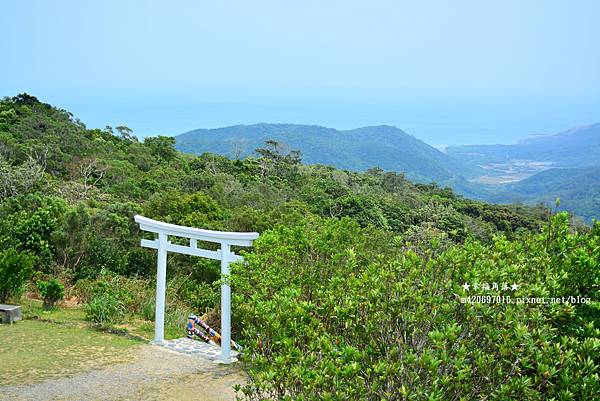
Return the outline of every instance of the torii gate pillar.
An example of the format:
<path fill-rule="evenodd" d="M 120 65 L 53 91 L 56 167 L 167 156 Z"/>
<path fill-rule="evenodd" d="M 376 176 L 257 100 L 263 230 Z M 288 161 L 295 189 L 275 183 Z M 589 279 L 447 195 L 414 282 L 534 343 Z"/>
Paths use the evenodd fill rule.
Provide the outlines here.
<path fill-rule="evenodd" d="M 141 239 L 141 246 L 150 248 L 157 249 L 157 279 L 155 313 L 155 334 L 154 343 L 159 344 L 164 343 L 164 316 L 166 292 L 166 281 L 167 251 L 220 260 L 222 281 L 221 288 L 221 360 L 225 363 L 230 363 L 231 337 L 231 289 L 229 283 L 229 263 L 244 260 L 241 256 L 231 252 L 231 245 L 245 247 L 250 246 L 260 234 L 254 232 L 250 233 L 226 232 L 209 230 L 180 226 L 150 219 L 136 214 L 134 220 L 140 225 L 140 229 L 158 234 L 158 238 L 154 240 Z M 216 251 L 197 248 L 197 241 L 220 243 L 220 249 Z M 167 240 L 169 236 L 174 236 L 189 239 L 189 246 L 173 244 Z"/>

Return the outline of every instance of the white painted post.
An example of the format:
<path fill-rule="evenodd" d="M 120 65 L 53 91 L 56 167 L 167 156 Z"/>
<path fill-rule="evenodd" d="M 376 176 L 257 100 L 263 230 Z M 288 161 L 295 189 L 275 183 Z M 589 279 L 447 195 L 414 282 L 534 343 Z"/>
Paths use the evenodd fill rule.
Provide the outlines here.
<path fill-rule="evenodd" d="M 167 254 L 167 235 L 164 233 L 159 233 L 158 237 L 157 268 L 157 283 L 156 292 L 155 315 L 155 334 L 154 343 L 161 344 L 164 340 L 164 319 L 166 290 L 166 276 Z"/>
<path fill-rule="evenodd" d="M 229 264 L 230 244 L 226 243 L 221 243 L 221 273 L 222 279 L 225 279 L 221 286 L 221 358 L 224 363 L 230 363 L 230 352 L 231 330 L 231 289 L 229 283 Z"/>

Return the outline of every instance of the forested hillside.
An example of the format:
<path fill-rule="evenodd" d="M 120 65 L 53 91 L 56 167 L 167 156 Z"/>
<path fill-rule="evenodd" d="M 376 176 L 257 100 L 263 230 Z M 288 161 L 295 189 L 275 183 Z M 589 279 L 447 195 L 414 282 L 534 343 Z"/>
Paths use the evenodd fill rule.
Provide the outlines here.
<path fill-rule="evenodd" d="M 71 114 L 24 94 L 0 101 L 0 303 L 8 299 L 17 303 L 21 295 L 45 297 L 43 284 L 55 282 L 84 305 L 89 321 L 103 328 L 125 321 L 153 320 L 155 253 L 139 246 L 142 236 L 132 218 L 136 214 L 182 225 L 236 231 L 257 231 L 262 234 L 245 256 L 247 264 L 234 264 L 232 278 L 234 338 L 243 346 L 242 365 L 251 379 L 238 392 L 243 399 L 338 400 L 600 400 L 600 223 L 592 227 L 575 225 L 566 213 L 553 214 L 543 207 L 501 206 L 466 199 L 434 184 L 413 184 L 401 174 L 372 168 L 362 173 L 302 163 L 302 155 L 267 139 L 256 151 L 256 156 L 237 159 L 207 153 L 197 156 L 176 151 L 174 138 L 159 136 L 139 141 L 126 126 L 89 130 Z M 211 261 L 170 254 L 167 293 L 167 332 L 183 337 L 187 313 L 207 311 L 212 324 L 218 327 L 219 267 Z M 561 303 L 515 302 L 531 298 L 568 297 Z M 514 284 L 513 289 L 494 288 L 492 284 Z M 498 296 L 511 296 L 514 302 L 499 302 Z M 469 296 L 496 297 L 471 302 Z M 581 297 L 588 302 L 569 301 L 570 297 Z"/>
<path fill-rule="evenodd" d="M 473 165 L 465 164 L 393 126 L 373 126 L 347 130 L 339 130 L 313 125 L 285 124 L 264 124 L 242 125 L 213 129 L 198 129 L 176 136 L 176 147 L 182 151 L 198 155 L 208 151 L 233 158 L 244 157 L 254 154 L 254 150 L 270 139 L 285 144 L 293 149 L 302 151 L 304 162 L 323 164 L 354 171 L 365 171 L 373 167 L 379 167 L 388 171 L 402 172 L 411 180 L 424 183 L 435 182 L 439 183 L 480 174 L 480 169 Z"/>
<path fill-rule="evenodd" d="M 538 204 L 553 205 L 558 197 L 561 201 L 560 208 L 580 216 L 588 223 L 600 218 L 600 124 L 593 124 L 588 126 L 578 127 L 553 135 L 541 135 L 521 140 L 517 144 L 507 145 L 483 145 L 453 146 L 446 149 L 449 154 L 467 162 L 484 167 L 487 174 L 475 180 L 461 192 L 492 202 Z M 495 185 L 477 185 L 479 184 L 497 184 Z"/>
<path fill-rule="evenodd" d="M 549 169 L 519 182 L 505 186 L 498 194 L 488 197 L 491 201 L 502 203 L 537 203 L 542 202 L 548 205 L 552 205 L 559 199 L 558 209 L 572 211 L 589 223 L 600 218 L 600 166 L 558 169 Z"/>
<path fill-rule="evenodd" d="M 254 124 L 211 129 L 198 129 L 176 136 L 176 149 L 193 154 L 211 152 L 233 158 L 242 158 L 257 154 L 253 151 L 269 139 L 277 141 L 283 146 L 302 151 L 304 162 L 330 165 L 352 171 L 365 171 L 376 166 L 387 171 L 403 172 L 410 181 L 425 183 L 435 182 L 439 185 L 452 188 L 455 193 L 471 198 L 498 203 L 524 203 L 530 205 L 542 203 L 547 207 L 553 207 L 557 198 L 563 200 L 560 208 L 580 216 L 588 223 L 600 216 L 600 203 L 596 195 L 600 182 L 600 176 L 592 167 L 600 167 L 600 124 L 576 128 L 554 135 L 539 136 L 522 140 L 513 145 L 476 145 L 447 147 L 445 154 L 395 127 L 387 126 L 375 126 L 343 131 L 317 126 L 289 124 Z M 547 173 L 543 171 L 554 167 L 569 168 L 563 171 L 555 169 Z M 581 166 L 587 168 L 586 173 L 576 169 Z"/>

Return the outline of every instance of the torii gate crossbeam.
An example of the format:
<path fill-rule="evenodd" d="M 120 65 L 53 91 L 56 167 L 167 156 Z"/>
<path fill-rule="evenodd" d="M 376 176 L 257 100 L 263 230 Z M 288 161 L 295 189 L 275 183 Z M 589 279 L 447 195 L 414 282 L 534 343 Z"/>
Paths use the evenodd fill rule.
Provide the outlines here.
<path fill-rule="evenodd" d="M 172 252 L 220 260 L 222 277 L 229 278 L 229 263 L 244 260 L 241 256 L 231 252 L 231 245 L 246 247 L 251 246 L 253 241 L 260 235 L 254 232 L 247 233 L 215 231 L 169 224 L 137 215 L 133 218 L 139 225 L 141 230 L 155 233 L 159 236 L 154 240 L 141 239 L 141 246 L 157 250 L 157 281 L 155 311 L 155 332 L 154 343 L 160 344 L 164 342 L 164 317 L 166 290 L 166 278 L 167 252 Z M 226 363 L 230 363 L 231 321 L 231 289 L 227 279 L 221 283 L 221 360 Z M 216 251 L 197 248 L 197 241 L 220 243 L 220 249 Z M 173 244 L 168 240 L 169 236 L 189 239 L 189 246 Z"/>

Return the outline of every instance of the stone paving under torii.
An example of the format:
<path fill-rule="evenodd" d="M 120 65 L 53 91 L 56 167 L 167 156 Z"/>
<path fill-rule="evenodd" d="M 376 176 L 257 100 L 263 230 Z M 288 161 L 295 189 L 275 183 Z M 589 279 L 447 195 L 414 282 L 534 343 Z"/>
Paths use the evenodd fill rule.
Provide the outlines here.
<path fill-rule="evenodd" d="M 193 356 L 197 356 L 216 362 L 221 362 L 220 358 L 221 350 L 219 346 L 213 343 L 207 343 L 187 338 L 177 338 L 179 339 L 166 340 L 161 344 L 154 344 L 157 346 L 181 354 Z M 231 361 L 236 362 L 237 360 L 238 352 L 231 350 Z"/>

